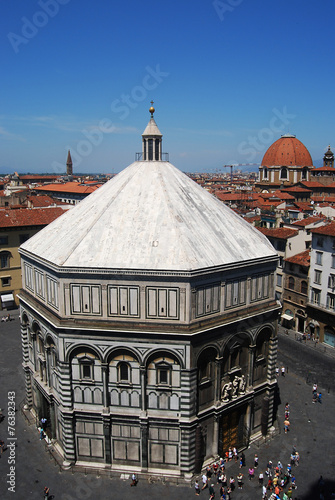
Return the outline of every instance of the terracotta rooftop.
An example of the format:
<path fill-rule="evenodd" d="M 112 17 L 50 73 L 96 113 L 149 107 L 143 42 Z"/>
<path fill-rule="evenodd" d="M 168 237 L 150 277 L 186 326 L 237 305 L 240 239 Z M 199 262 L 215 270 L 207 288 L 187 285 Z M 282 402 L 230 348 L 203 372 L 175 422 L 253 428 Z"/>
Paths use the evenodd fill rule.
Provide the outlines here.
<path fill-rule="evenodd" d="M 289 187 L 282 189 L 286 192 L 311 192 L 310 189 L 297 186 L 291 186 L 293 187 Z"/>
<path fill-rule="evenodd" d="M 305 227 L 310 224 L 312 224 L 323 221 L 325 219 L 321 217 L 312 216 L 310 217 L 304 218 L 304 219 L 293 222 L 292 225 L 296 226 Z"/>
<path fill-rule="evenodd" d="M 329 236 L 335 236 L 335 222 L 331 222 L 330 224 L 316 228 L 311 229 L 311 233 L 315 234 L 319 234 Z"/>
<path fill-rule="evenodd" d="M 302 211 L 308 211 L 313 210 L 313 204 L 312 204 L 309 202 L 294 202 L 294 205 Z"/>
<path fill-rule="evenodd" d="M 33 226 L 46 226 L 65 212 L 62 208 L 58 207 L 52 207 L 50 208 L 45 208 L 31 209 L 25 208 L 14 210 L 0 210 L 0 228 L 14 227 Z"/>
<path fill-rule="evenodd" d="M 287 228 L 275 228 L 271 229 L 267 228 L 258 227 L 256 228 L 266 236 L 281 239 L 287 239 L 298 234 L 298 231 L 293 229 Z"/>
<path fill-rule="evenodd" d="M 39 191 L 62 192 L 67 193 L 90 194 L 101 186 L 101 184 L 97 185 L 90 185 L 80 184 L 76 182 L 69 182 L 62 184 L 59 183 L 49 184 L 40 187 L 36 187 L 34 190 Z"/>
<path fill-rule="evenodd" d="M 29 195 L 31 196 L 27 196 L 27 200 L 34 208 L 39 207 L 47 207 L 57 205 L 64 205 L 62 204 L 64 203 L 59 200 L 55 199 L 48 195 Z"/>
<path fill-rule="evenodd" d="M 310 171 L 314 173 L 328 171 L 334 175 L 335 175 L 335 169 L 334 167 L 324 166 L 322 167 L 310 169 L 312 170 Z"/>
<path fill-rule="evenodd" d="M 311 198 L 315 203 L 326 202 L 329 204 L 331 203 L 335 203 L 335 196 L 312 196 Z"/>
<path fill-rule="evenodd" d="M 294 196 L 290 195 L 289 193 L 278 190 L 273 193 L 279 198 L 282 200 L 293 200 L 295 199 Z"/>
<path fill-rule="evenodd" d="M 317 181 L 300 181 L 300 185 L 301 184 L 307 188 L 309 189 L 312 188 L 324 188 L 324 185 L 323 185 Z"/>
<path fill-rule="evenodd" d="M 309 267 L 310 263 L 310 250 L 306 250 L 302 252 L 291 257 L 285 259 L 285 261 L 291 263 L 300 265 L 305 267 Z"/>
<path fill-rule="evenodd" d="M 298 140 L 295 136 L 289 134 L 285 134 L 271 145 L 266 152 L 263 158 L 261 165 L 264 166 L 304 166 L 313 167 L 313 164 L 311 156 L 309 152 L 302 142 Z"/>
<path fill-rule="evenodd" d="M 28 180 L 35 181 L 44 180 L 48 181 L 56 179 L 60 176 L 56 175 L 39 175 L 35 174 L 31 175 L 32 174 L 27 174 L 25 175 L 19 175 L 19 178 L 22 180 L 30 181 Z"/>

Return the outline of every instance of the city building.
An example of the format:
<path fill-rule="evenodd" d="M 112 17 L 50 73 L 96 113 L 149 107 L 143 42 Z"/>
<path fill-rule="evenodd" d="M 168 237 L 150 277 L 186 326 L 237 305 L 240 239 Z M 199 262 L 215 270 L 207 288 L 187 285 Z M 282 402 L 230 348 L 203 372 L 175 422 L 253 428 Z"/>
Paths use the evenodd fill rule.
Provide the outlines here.
<path fill-rule="evenodd" d="M 307 318 L 306 307 L 308 300 L 309 283 L 308 278 L 310 263 L 310 250 L 305 250 L 305 251 L 285 259 L 284 268 L 284 283 L 285 283 L 282 300 L 283 304 L 282 325 L 301 333 L 305 333 L 307 326 Z"/>
<path fill-rule="evenodd" d="M 47 418 L 47 433 L 64 460 L 64 467 L 72 465 L 98 466 L 114 472 L 168 475 L 189 479 L 209 460 L 218 459 L 231 445 L 243 449 L 253 440 L 273 432 L 276 383 L 277 322 L 281 307 L 275 299 L 275 278 L 278 256 L 265 236 L 167 161 L 162 160 L 162 138 L 150 107 L 151 118 L 142 137 L 142 152 L 133 163 L 42 231 L 21 246 L 20 251 L 23 264 L 23 288 L 20 294 L 21 320 L 26 388 L 26 406 L 39 417 Z"/>
<path fill-rule="evenodd" d="M 4 209 L 0 210 L 0 293 L 1 309 L 7 309 L 18 305 L 18 300 L 17 296 L 22 286 L 20 256 L 18 250 L 19 246 L 24 242 L 58 217 L 65 212 L 62 208 L 54 207 L 49 208 L 27 209 L 28 208 L 16 209 Z"/>
<path fill-rule="evenodd" d="M 78 203 L 101 186 L 101 183 L 97 182 L 82 183 L 73 181 L 68 181 L 70 182 L 48 184 L 34 188 L 34 192 L 38 194 L 43 194 L 48 195 L 53 198 L 61 201 L 65 203 L 73 204 L 74 205 Z"/>
<path fill-rule="evenodd" d="M 307 305 L 307 313 L 310 320 L 309 329 L 310 333 L 321 341 L 335 347 L 335 247 L 335 221 L 331 223 L 311 230 L 312 235 L 310 277 L 310 286 L 309 301 Z"/>

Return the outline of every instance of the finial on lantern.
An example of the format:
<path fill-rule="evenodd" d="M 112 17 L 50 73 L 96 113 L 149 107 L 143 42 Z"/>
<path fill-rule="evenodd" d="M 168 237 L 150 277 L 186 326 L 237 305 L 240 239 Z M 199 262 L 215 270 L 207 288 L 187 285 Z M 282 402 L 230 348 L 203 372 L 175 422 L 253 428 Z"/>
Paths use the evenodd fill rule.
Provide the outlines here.
<path fill-rule="evenodd" d="M 153 113 L 155 112 L 155 108 L 153 107 L 154 101 L 151 101 L 151 107 L 149 109 L 150 114 L 151 112 L 151 116 L 153 119 Z"/>

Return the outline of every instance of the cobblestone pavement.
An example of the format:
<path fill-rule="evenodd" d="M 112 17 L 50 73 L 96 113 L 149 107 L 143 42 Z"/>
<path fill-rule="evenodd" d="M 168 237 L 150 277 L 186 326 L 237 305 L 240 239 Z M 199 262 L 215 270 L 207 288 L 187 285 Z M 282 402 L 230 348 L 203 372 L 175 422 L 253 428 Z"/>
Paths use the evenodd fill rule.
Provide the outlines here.
<path fill-rule="evenodd" d="M 335 428 L 334 423 L 335 407 L 334 372 L 335 350 L 321 345 L 303 344 L 295 340 L 295 333 L 290 331 L 288 336 L 280 328 L 279 337 L 278 365 L 284 364 L 287 370 L 285 377 L 280 376 L 278 380 L 279 391 L 278 410 L 280 434 L 262 444 L 253 444 L 245 451 L 246 459 L 246 467 L 242 469 L 245 481 L 242 490 L 236 489 L 232 496 L 233 500 L 261 499 L 261 489 L 256 478 L 250 481 L 246 478 L 248 467 L 252 464 L 255 453 L 259 455 L 259 465 L 256 474 L 265 468 L 268 459 L 275 463 L 279 459 L 286 468 L 294 444 L 301 455 L 300 464 L 295 470 L 297 488 L 292 497 L 301 500 L 319 500 L 318 479 L 322 473 L 325 483 L 325 500 L 330 499 L 331 492 L 335 489 Z M 10 437 L 8 433 L 8 392 L 15 392 L 16 409 L 15 418 L 15 427 L 16 447 L 5 451 L 0 458 L 0 499 L 42 499 L 44 485 L 50 486 L 50 497 L 56 500 L 97 499 L 107 498 L 120 500 L 137 499 L 188 499 L 195 498 L 193 483 L 189 485 L 182 483 L 178 485 L 157 477 L 152 484 L 141 478 L 135 488 L 130 487 L 130 479 L 126 477 L 117 477 L 61 471 L 52 457 L 44 440 L 40 441 L 38 432 L 34 423 L 29 426 L 18 406 L 24 397 L 24 383 L 21 365 L 21 354 L 18 312 L 12 314 L 15 319 L 9 323 L 0 323 L 1 356 L 0 361 L 0 405 L 6 418 L 0 425 L 0 439 L 7 441 Z M 312 385 L 316 380 L 323 393 L 323 404 L 312 404 Z M 285 434 L 282 429 L 283 425 L 284 407 L 287 400 L 290 404 L 290 413 L 291 426 L 289 433 Z M 15 458 L 15 474 L 11 474 L 15 484 L 15 493 L 8 490 L 10 486 L 10 461 Z M 236 477 L 239 471 L 238 464 L 231 462 L 227 464 L 227 475 Z M 199 498 L 208 500 L 210 494 L 205 490 Z M 219 499 L 219 487 L 215 483 L 216 499 Z"/>

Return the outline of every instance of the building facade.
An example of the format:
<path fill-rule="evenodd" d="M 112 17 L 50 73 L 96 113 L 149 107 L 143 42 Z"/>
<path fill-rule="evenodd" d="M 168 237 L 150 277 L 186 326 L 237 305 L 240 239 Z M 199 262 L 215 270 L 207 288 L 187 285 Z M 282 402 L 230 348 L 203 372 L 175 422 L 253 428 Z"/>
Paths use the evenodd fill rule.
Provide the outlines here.
<path fill-rule="evenodd" d="M 307 312 L 310 320 L 309 325 L 309 332 L 322 342 L 335 347 L 335 278 L 335 222 L 311 230 L 312 236 L 310 276 L 310 291 Z"/>
<path fill-rule="evenodd" d="M 222 455 L 229 446 L 245 447 L 252 439 L 269 433 L 274 421 L 274 395 L 276 387 L 277 320 L 281 305 L 275 300 L 274 284 L 278 257 L 268 240 L 254 228 L 168 162 L 161 160 L 161 136 L 150 108 L 151 118 L 143 137 L 143 161 L 136 161 L 46 229 L 22 245 L 23 287 L 20 298 L 27 406 L 39 416 L 48 418 L 48 433 L 64 459 L 64 466 L 75 464 L 97 465 L 111 470 L 175 476 L 189 478 L 200 470 L 205 461 Z"/>

